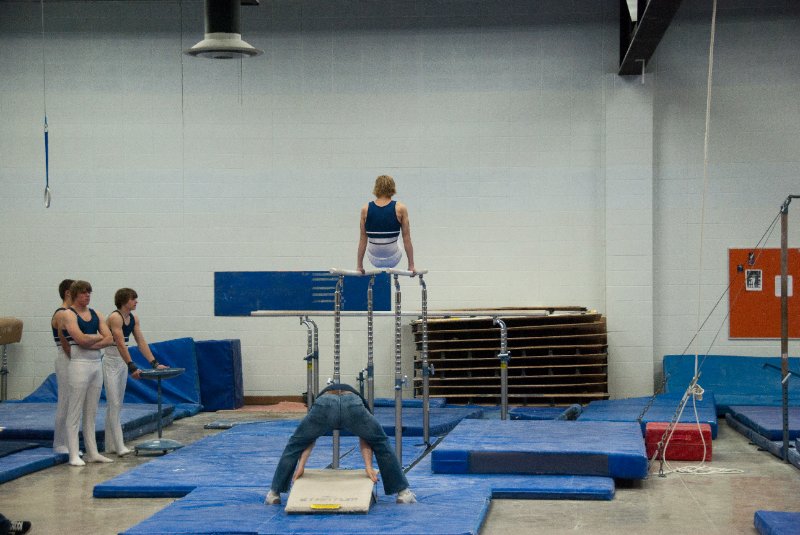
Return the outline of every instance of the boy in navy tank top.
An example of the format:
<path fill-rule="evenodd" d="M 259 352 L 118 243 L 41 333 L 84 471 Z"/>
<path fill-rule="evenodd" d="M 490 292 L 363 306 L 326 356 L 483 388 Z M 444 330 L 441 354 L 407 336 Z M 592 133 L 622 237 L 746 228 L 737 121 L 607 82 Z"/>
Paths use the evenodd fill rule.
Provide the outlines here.
<path fill-rule="evenodd" d="M 377 268 L 395 268 L 403 257 L 398 245 L 398 240 L 401 234 L 408 263 L 408 271 L 415 271 L 413 247 L 410 234 L 410 226 L 407 207 L 402 203 L 391 200 L 397 191 L 393 178 L 387 175 L 382 175 L 376 178 L 373 193 L 377 199 L 365 205 L 361 210 L 360 237 L 357 256 L 357 270 L 364 272 L 363 262 L 365 253 L 373 266 Z"/>
<path fill-rule="evenodd" d="M 103 382 L 101 360 L 101 349 L 113 344 L 112 337 L 103 316 L 88 307 L 92 290 L 89 282 L 77 280 L 70 287 L 73 303 L 65 317 L 64 326 L 72 340 L 68 373 L 69 377 L 69 400 L 67 414 L 67 443 L 69 454 L 69 464 L 73 466 L 84 466 L 86 462 L 113 462 L 98 452 L 95 434 L 95 419 Z M 82 460 L 79 455 L 79 428 L 82 420 L 83 434 L 86 454 Z"/>
<path fill-rule="evenodd" d="M 125 446 L 120 418 L 120 414 L 126 388 L 128 374 L 138 380 L 142 373 L 132 361 L 127 345 L 132 334 L 140 351 L 154 369 L 163 369 L 167 367 L 160 364 L 153 355 L 141 331 L 141 320 L 132 313 L 138 305 L 138 295 L 134 289 L 122 288 L 116 292 L 114 297 L 116 309 L 108 315 L 107 322 L 115 343 L 106 349 L 103 361 L 103 375 L 106 392 L 107 407 L 105 425 L 105 453 L 115 453 L 121 457 L 132 451 Z"/>
<path fill-rule="evenodd" d="M 68 379 L 68 369 L 70 358 L 70 347 L 71 337 L 63 328 L 65 317 L 72 303 L 71 295 L 69 289 L 74 280 L 65 278 L 59 285 L 59 294 L 62 300 L 61 306 L 56 310 L 51 319 L 51 327 L 56 347 L 55 369 L 57 385 L 57 406 L 55 415 L 53 449 L 54 453 L 63 454 L 68 454 L 66 434 L 66 422 L 68 403 L 69 386 Z"/>

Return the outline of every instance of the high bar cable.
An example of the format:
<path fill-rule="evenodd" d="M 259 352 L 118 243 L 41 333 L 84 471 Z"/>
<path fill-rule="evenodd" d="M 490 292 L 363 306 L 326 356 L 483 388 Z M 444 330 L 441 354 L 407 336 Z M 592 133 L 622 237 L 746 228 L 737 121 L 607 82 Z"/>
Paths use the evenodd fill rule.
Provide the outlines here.
<path fill-rule="evenodd" d="M 51 194 L 49 186 L 49 139 L 47 115 L 46 100 L 46 68 L 45 45 L 44 10 L 44 0 L 40 0 L 41 12 L 41 38 L 42 62 L 43 84 L 43 94 L 44 128 L 45 168 L 45 179 L 44 202 L 45 208 L 49 208 L 51 203 Z"/>

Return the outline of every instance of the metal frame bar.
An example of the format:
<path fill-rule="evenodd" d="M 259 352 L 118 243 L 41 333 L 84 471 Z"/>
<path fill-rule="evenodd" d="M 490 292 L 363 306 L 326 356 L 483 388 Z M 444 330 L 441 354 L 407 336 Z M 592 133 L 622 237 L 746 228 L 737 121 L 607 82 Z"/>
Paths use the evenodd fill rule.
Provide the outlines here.
<path fill-rule="evenodd" d="M 495 317 L 493 321 L 494 325 L 499 325 L 500 329 L 500 350 L 498 357 L 500 360 L 501 382 L 501 420 L 508 420 L 508 365 L 510 358 L 507 348 L 507 340 L 508 336 L 506 323 L 498 317 Z"/>
<path fill-rule="evenodd" d="M 783 436 L 782 455 L 784 461 L 788 462 L 789 438 L 789 413 L 788 409 L 789 399 L 788 384 L 791 374 L 789 370 L 788 345 L 789 332 L 788 313 L 788 209 L 792 199 L 800 199 L 800 195 L 788 195 L 780 209 L 781 227 L 781 298 L 780 302 L 781 310 L 781 373 Z"/>

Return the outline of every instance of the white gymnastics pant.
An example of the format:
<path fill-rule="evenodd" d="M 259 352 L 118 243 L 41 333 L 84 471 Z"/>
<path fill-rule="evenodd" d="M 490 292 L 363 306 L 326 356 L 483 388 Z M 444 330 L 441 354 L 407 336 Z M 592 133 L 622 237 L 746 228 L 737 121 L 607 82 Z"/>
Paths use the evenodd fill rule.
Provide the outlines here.
<path fill-rule="evenodd" d="M 66 354 L 60 344 L 57 348 L 57 355 L 55 361 L 55 370 L 57 382 L 57 390 L 58 396 L 57 407 L 55 416 L 53 450 L 57 453 L 67 453 L 67 416 L 69 393 L 69 375 L 68 371 L 70 359 Z"/>
<path fill-rule="evenodd" d="M 111 346 L 106 349 L 103 361 L 103 377 L 105 388 L 107 405 L 105 423 L 105 451 L 121 453 L 126 450 L 120 418 L 121 411 L 127 383 L 128 369 L 126 364 L 120 355 L 116 347 Z"/>
<path fill-rule="evenodd" d="M 95 435 L 96 415 L 103 382 L 100 350 L 89 350 L 76 345 L 71 347 L 71 357 L 69 365 L 69 396 L 67 416 L 67 440 L 70 458 L 70 462 L 79 461 L 79 429 L 82 420 L 83 437 L 87 455 L 94 457 L 99 455 L 97 448 Z"/>

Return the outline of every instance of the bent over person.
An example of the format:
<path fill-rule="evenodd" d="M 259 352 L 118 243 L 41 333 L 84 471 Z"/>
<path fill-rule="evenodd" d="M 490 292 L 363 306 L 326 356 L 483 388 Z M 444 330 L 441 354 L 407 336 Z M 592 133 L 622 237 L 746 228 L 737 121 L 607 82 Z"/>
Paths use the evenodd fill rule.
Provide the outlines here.
<path fill-rule="evenodd" d="M 374 450 L 386 495 L 397 494 L 396 503 L 413 503 L 417 500 L 414 494 L 409 488 L 409 484 L 394 451 L 381 425 L 369 411 L 365 401 L 353 387 L 345 384 L 334 384 L 322 390 L 307 414 L 288 441 L 275 472 L 265 503 L 270 505 L 281 503 L 280 493 L 288 491 L 291 482 L 302 476 L 305 464 L 318 437 L 325 435 L 335 429 L 346 429 L 360 438 L 360 447 L 366 468 L 366 476 L 376 482 L 377 477 L 372 466 L 372 454 Z"/>

